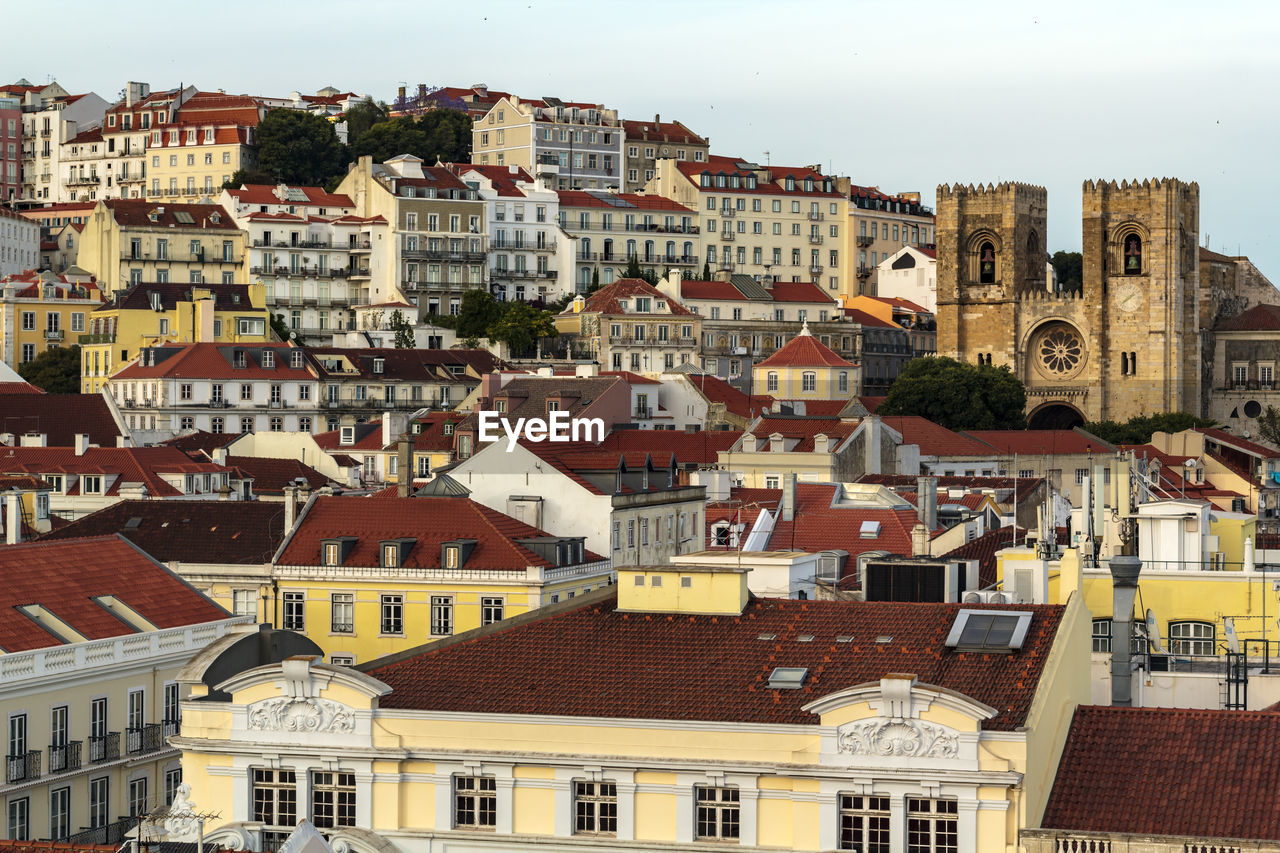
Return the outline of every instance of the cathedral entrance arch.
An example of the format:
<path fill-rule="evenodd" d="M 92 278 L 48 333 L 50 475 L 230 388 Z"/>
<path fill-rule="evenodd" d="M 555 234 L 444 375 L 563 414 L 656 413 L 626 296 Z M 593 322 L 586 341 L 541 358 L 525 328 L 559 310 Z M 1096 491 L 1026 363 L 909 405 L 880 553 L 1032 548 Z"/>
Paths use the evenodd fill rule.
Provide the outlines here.
<path fill-rule="evenodd" d="M 1085 419 L 1079 410 L 1068 404 L 1056 402 L 1042 405 L 1031 412 L 1028 418 L 1028 425 L 1031 430 L 1067 430 L 1084 424 Z"/>

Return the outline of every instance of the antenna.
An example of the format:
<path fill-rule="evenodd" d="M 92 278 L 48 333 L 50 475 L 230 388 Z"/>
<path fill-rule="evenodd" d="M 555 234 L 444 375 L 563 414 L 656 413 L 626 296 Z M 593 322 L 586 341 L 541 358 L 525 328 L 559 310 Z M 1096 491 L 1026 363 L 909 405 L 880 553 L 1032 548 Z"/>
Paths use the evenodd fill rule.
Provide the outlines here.
<path fill-rule="evenodd" d="M 1232 617 L 1224 617 L 1224 631 L 1226 638 L 1228 650 L 1233 653 L 1238 653 L 1240 650 L 1240 644 L 1238 636 L 1234 628 Z"/>
<path fill-rule="evenodd" d="M 1148 639 L 1153 652 L 1159 654 L 1163 653 L 1161 646 L 1157 622 L 1152 609 L 1147 609 L 1145 618 L 1145 622 L 1147 627 Z"/>

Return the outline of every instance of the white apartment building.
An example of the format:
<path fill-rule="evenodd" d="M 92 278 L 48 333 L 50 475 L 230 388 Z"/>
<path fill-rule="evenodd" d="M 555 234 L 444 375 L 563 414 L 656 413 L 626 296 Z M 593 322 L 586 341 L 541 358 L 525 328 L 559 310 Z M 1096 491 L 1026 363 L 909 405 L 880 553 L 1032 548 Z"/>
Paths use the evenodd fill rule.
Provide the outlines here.
<path fill-rule="evenodd" d="M 560 226 L 559 196 L 542 177 L 536 181 L 528 172 L 517 166 L 493 166 L 456 164 L 451 167 L 468 186 L 473 186 L 485 202 L 489 234 L 489 276 L 491 293 L 500 300 L 554 301 L 572 289 L 573 242 Z"/>
<path fill-rule="evenodd" d="M 70 175 L 63 163 L 64 144 L 93 127 L 100 126 L 109 103 L 92 92 L 47 101 L 39 108 L 23 114 L 23 185 L 22 200 L 49 203 L 63 203 L 72 201 L 71 188 L 64 179 Z"/>
<path fill-rule="evenodd" d="M 249 276 L 264 283 L 266 308 L 274 315 L 281 317 L 302 345 L 331 344 L 333 333 L 358 329 L 356 308 L 369 305 L 373 268 L 386 268 L 393 243 L 387 221 L 382 216 L 356 217 L 354 202 L 346 195 L 328 193 L 318 187 L 281 186 L 251 185 L 223 191 L 219 201 L 248 234 Z"/>
<path fill-rule="evenodd" d="M 0 208 L 0 278 L 21 273 L 25 271 L 34 269 L 38 266 L 40 246 L 40 228 L 37 222 L 21 216 L 5 208 Z"/>
<path fill-rule="evenodd" d="M 572 286 L 578 292 L 585 292 L 595 281 L 604 286 L 622 279 L 632 257 L 645 270 L 662 277 L 671 269 L 696 272 L 701 263 L 698 239 L 699 229 L 697 216 L 682 204 L 658 195 L 642 193 L 633 194 L 596 191 L 560 191 L 560 225 L 577 243 Z"/>
<path fill-rule="evenodd" d="M 303 349 L 286 345 L 199 343 L 142 348 L 138 359 L 112 376 L 104 387 L 125 417 L 135 414 L 154 416 L 153 430 L 171 435 L 196 429 L 217 434 L 295 431 L 314 433 L 322 423 L 319 372 Z"/>
<path fill-rule="evenodd" d="M 558 165 L 556 189 L 621 189 L 624 161 L 624 129 L 616 111 L 597 104 L 564 101 L 551 97 L 529 101 L 509 95 L 495 103 L 484 117 L 476 120 L 473 127 L 472 161 L 479 165 L 518 166 L 532 172 L 540 163 Z"/>

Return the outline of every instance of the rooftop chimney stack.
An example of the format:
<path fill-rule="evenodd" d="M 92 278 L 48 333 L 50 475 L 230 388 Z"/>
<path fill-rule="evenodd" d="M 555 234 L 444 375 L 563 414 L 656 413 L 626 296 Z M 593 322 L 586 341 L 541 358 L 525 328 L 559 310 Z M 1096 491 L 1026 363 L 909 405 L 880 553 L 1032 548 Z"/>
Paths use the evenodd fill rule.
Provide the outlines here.
<path fill-rule="evenodd" d="M 79 457 L 84 455 L 89 446 L 89 434 L 77 433 L 74 437 L 75 456 Z"/>
<path fill-rule="evenodd" d="M 1109 566 L 1113 581 L 1113 602 L 1111 644 L 1111 705 L 1126 707 L 1131 705 L 1132 680 L 1130 636 L 1132 612 L 1137 591 L 1137 584 L 1142 562 L 1135 555 L 1112 555 Z"/>
<path fill-rule="evenodd" d="M 295 501 L 296 493 L 295 487 L 291 485 L 287 485 L 283 488 L 284 510 L 284 535 L 287 536 L 292 529 L 294 525 L 296 514 L 296 505 Z"/>
<path fill-rule="evenodd" d="M 397 496 L 401 498 L 411 497 L 412 491 L 412 458 L 413 440 L 407 435 L 401 435 L 397 443 L 397 456 L 398 460 L 397 477 Z"/>
<path fill-rule="evenodd" d="M 928 530 L 933 531 L 937 526 L 937 484 L 935 478 L 927 476 L 917 477 L 917 514 L 920 521 Z"/>
<path fill-rule="evenodd" d="M 796 475 L 793 471 L 784 475 L 783 482 L 782 497 L 780 509 L 781 519 L 789 522 L 794 520 L 794 516 L 796 500 Z"/>
<path fill-rule="evenodd" d="M 5 495 L 6 513 L 5 531 L 6 535 L 6 544 L 13 545 L 20 543 L 22 538 L 21 521 L 21 494 L 14 492 Z"/>
<path fill-rule="evenodd" d="M 882 474 L 881 467 L 880 445 L 882 432 L 880 418 L 875 415 L 868 415 L 864 420 L 864 474 Z"/>

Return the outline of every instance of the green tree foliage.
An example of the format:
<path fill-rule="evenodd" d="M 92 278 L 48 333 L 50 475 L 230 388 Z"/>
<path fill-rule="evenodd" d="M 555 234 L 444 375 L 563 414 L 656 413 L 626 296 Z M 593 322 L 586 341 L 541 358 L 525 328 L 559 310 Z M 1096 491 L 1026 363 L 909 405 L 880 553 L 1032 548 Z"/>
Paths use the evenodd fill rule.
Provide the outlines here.
<path fill-rule="evenodd" d="M 272 332 L 279 341 L 285 342 L 290 340 L 291 335 L 291 331 L 283 313 L 269 314 L 269 320 Z"/>
<path fill-rule="evenodd" d="M 347 126 L 347 136 L 348 144 L 366 132 L 375 124 L 389 120 L 389 110 L 385 102 L 371 101 L 361 101 L 354 105 L 344 114 L 343 118 Z"/>
<path fill-rule="evenodd" d="M 1077 291 L 1082 289 L 1082 254 L 1078 252 L 1068 252 L 1059 250 L 1053 254 L 1050 260 L 1061 288 L 1068 291 Z"/>
<path fill-rule="evenodd" d="M 479 289 L 472 289 L 464 293 L 454 328 L 460 338 L 472 338 L 487 337 L 489 329 L 500 318 L 503 306 L 487 291 Z"/>
<path fill-rule="evenodd" d="M 910 361 L 896 379 L 878 413 L 889 415 L 918 415 L 951 429 L 1017 429 L 1026 427 L 1024 413 L 1026 395 L 1024 386 L 1008 368 L 972 365 L 944 357 L 925 357 Z"/>
<path fill-rule="evenodd" d="M 1085 430 L 1112 444 L 1144 444 L 1149 442 L 1153 433 L 1157 431 L 1173 433 L 1196 427 L 1208 427 L 1216 425 L 1216 421 L 1203 419 L 1185 412 L 1173 412 L 1154 415 L 1140 415 L 1123 422 L 1112 421 L 1088 422 L 1083 425 Z"/>
<path fill-rule="evenodd" d="M 238 189 L 247 184 L 259 184 L 274 185 L 276 182 L 272 175 L 257 169 L 241 169 L 234 172 L 231 176 L 222 186 L 226 189 Z"/>
<path fill-rule="evenodd" d="M 707 281 L 711 280 L 712 278 L 709 262 L 704 261 L 704 265 L 702 273 L 702 280 Z"/>
<path fill-rule="evenodd" d="M 375 162 L 384 162 L 402 153 L 419 157 L 428 165 L 434 165 L 438 159 L 447 162 L 468 162 L 470 158 L 471 138 L 471 118 L 467 113 L 455 110 L 440 109 L 431 111 L 417 118 L 404 116 L 375 123 L 357 137 L 348 136 L 353 156 L 371 156 Z"/>
<path fill-rule="evenodd" d="M 1265 441 L 1275 446 L 1280 446 L 1280 411 L 1273 406 L 1268 405 L 1263 413 L 1257 420 L 1260 437 Z"/>
<path fill-rule="evenodd" d="M 390 328 L 394 331 L 394 346 L 398 349 L 411 349 L 415 347 L 415 338 L 412 325 L 408 321 L 401 310 L 395 309 L 389 319 Z"/>
<path fill-rule="evenodd" d="M 292 109 L 280 108 L 268 112 L 258 126 L 258 159 L 260 169 L 273 176 L 277 181 L 299 186 L 323 186 L 344 172 L 346 163 L 346 151 L 337 136 L 333 124 L 321 116 Z"/>
<path fill-rule="evenodd" d="M 507 343 L 514 354 L 527 352 L 533 348 L 539 338 L 552 337 L 557 335 L 553 314 L 548 311 L 536 308 L 521 299 L 504 303 L 501 314 L 489 327 L 488 336 L 491 340 Z"/>
<path fill-rule="evenodd" d="M 80 392 L 80 375 L 81 361 L 79 344 L 66 347 L 59 347 L 43 351 L 33 360 L 18 364 L 17 372 L 23 379 L 50 394 L 74 394 Z"/>

